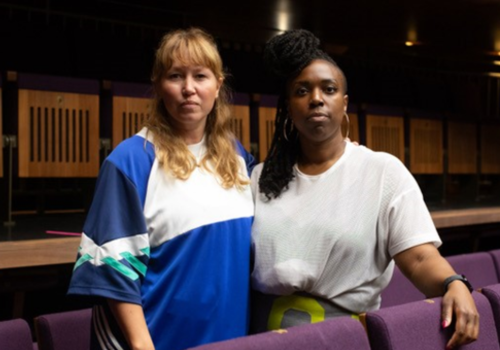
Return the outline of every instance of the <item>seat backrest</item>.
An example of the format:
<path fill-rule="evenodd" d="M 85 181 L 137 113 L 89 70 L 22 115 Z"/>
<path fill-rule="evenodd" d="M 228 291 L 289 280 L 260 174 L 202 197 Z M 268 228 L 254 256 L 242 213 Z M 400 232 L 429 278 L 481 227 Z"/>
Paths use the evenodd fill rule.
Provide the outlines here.
<path fill-rule="evenodd" d="M 366 350 L 370 349 L 368 339 L 362 324 L 358 321 L 346 316 L 332 319 L 317 323 L 293 327 L 283 330 L 262 333 L 248 336 L 226 341 L 213 343 L 196 347 L 195 350 L 300 350 L 304 349 L 313 350 L 321 350 L 325 349 L 332 350 Z"/>
<path fill-rule="evenodd" d="M 39 350 L 87 350 L 90 348 L 91 330 L 91 317 L 92 313 L 91 308 L 74 311 L 69 311 L 57 313 L 42 315 L 35 318 L 35 329 Z"/>
<path fill-rule="evenodd" d="M 393 275 L 391 280 L 388 286 L 382 291 L 381 296 L 381 308 L 383 308 L 398 305 L 415 301 L 424 300 L 425 296 L 405 277 L 399 268 L 395 266 Z"/>
<path fill-rule="evenodd" d="M 486 296 L 491 305 L 495 321 L 497 331 L 497 335 L 500 340 L 500 283 L 492 285 L 481 288 L 481 292 Z"/>
<path fill-rule="evenodd" d="M 2 321 L 0 323 L 0 350 L 9 350 L 13 349 L 20 350 L 33 350 L 33 342 L 30 328 L 27 322 L 23 319 L 12 319 L 14 320 Z"/>
<path fill-rule="evenodd" d="M 453 332 L 453 326 L 443 329 L 441 325 L 441 304 L 442 298 L 434 298 L 386 308 L 366 313 L 366 324 L 372 350 L 440 350 L 444 349 Z M 480 350 L 484 349 L 495 350 L 500 349 L 495 323 L 491 307 L 485 296 L 477 292 L 473 292 L 473 297 L 480 316 L 480 335 L 478 340 L 465 346 L 459 348 L 463 350 Z"/>
<path fill-rule="evenodd" d="M 457 273 L 465 275 L 469 280 L 474 288 L 478 288 L 489 285 L 495 284 L 500 282 L 497 275 L 492 255 L 486 252 L 477 252 L 475 253 L 470 253 L 445 257 L 447 260 Z"/>
<path fill-rule="evenodd" d="M 498 281 L 500 284 L 500 249 L 496 249 L 498 250 L 492 250 L 488 252 L 492 257 L 495 267 L 497 275 Z"/>
<path fill-rule="evenodd" d="M 18 74 L 18 131 L 19 177 L 27 178 L 34 177 L 96 177 L 99 170 L 99 83 L 95 80 L 48 76 L 32 74 Z"/>

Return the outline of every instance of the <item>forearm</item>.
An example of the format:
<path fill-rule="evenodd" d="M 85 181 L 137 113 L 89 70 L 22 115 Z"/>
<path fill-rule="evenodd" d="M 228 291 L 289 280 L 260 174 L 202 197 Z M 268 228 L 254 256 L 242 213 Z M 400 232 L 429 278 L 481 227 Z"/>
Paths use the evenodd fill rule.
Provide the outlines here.
<path fill-rule="evenodd" d="M 146 322 L 143 310 L 141 305 L 133 304 L 110 299 L 108 299 L 109 306 L 128 343 L 133 350 L 154 350 L 154 345 L 149 332 Z"/>
<path fill-rule="evenodd" d="M 443 296 L 443 283 L 446 278 L 456 273 L 447 261 L 442 257 L 437 249 L 431 244 L 426 244 L 411 248 L 393 257 L 396 263 L 403 273 L 422 293 L 428 297 Z"/>

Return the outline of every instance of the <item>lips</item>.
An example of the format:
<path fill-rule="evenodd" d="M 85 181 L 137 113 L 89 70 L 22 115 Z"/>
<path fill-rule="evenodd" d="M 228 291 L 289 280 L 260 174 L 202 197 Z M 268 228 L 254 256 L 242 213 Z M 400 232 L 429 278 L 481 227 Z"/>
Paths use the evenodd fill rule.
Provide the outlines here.
<path fill-rule="evenodd" d="M 309 115 L 307 119 L 310 121 L 317 122 L 319 122 L 324 121 L 328 119 L 328 115 L 326 113 L 322 113 L 318 112 L 319 113 L 313 113 Z"/>
<path fill-rule="evenodd" d="M 183 107 L 189 107 L 196 106 L 199 104 L 193 101 L 184 101 L 186 102 L 182 102 L 181 105 Z"/>

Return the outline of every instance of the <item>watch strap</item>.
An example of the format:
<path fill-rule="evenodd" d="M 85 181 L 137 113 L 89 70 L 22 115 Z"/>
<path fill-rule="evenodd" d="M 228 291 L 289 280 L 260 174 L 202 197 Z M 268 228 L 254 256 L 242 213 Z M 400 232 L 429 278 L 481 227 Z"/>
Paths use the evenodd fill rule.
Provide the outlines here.
<path fill-rule="evenodd" d="M 448 291 L 448 287 L 451 282 L 458 280 L 464 283 L 471 293 L 472 293 L 473 289 L 473 287 L 465 276 L 460 274 L 455 274 L 457 275 L 453 275 L 445 279 L 443 285 L 444 289 L 444 293 L 446 293 Z"/>

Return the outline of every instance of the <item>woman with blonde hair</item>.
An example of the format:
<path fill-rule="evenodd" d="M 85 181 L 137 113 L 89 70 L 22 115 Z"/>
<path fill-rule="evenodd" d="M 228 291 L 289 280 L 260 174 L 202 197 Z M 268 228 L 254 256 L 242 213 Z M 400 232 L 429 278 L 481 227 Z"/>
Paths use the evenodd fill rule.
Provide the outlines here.
<path fill-rule="evenodd" d="M 68 293 L 98 297 L 92 319 L 92 349 L 140 349 L 175 350 L 245 335 L 247 331 L 248 311 L 250 232 L 254 210 L 248 175 L 254 160 L 235 139 L 230 129 L 230 112 L 222 62 L 214 40 L 210 35 L 200 29 L 175 30 L 164 36 L 157 51 L 152 74 L 152 82 L 155 95 L 151 115 L 139 133 L 121 143 L 104 162 L 96 186 L 95 196 L 83 229 L 82 240 Z"/>

